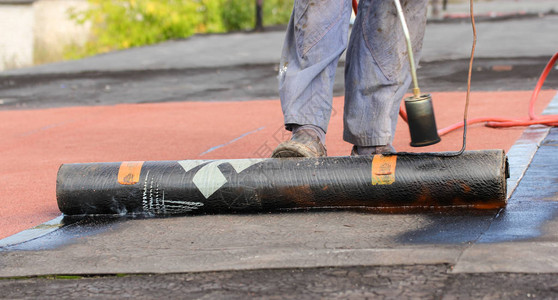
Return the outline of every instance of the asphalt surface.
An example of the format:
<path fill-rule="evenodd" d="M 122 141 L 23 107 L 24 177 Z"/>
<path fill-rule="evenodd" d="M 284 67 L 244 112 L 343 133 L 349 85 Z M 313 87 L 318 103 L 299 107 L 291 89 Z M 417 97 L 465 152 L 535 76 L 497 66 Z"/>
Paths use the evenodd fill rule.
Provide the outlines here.
<path fill-rule="evenodd" d="M 356 212 L 325 212 L 238 216 L 233 215 L 159 219 L 94 219 L 65 220 L 67 226 L 39 239 L 4 249 L 0 252 L 0 276 L 17 276 L 15 270 L 32 270 L 24 274 L 83 274 L 83 277 L 25 277 L 0 280 L 1 298 L 144 298 L 167 297 L 196 298 L 408 298 L 447 299 L 472 298 L 549 299 L 558 297 L 558 260 L 556 231 L 557 197 L 555 170 L 558 162 L 555 156 L 558 130 L 544 133 L 541 145 L 505 211 L 476 214 L 462 212 L 413 215 L 369 215 Z M 230 62 L 207 51 L 207 64 L 201 55 L 195 59 L 199 64 L 189 65 L 182 56 L 174 58 L 177 65 L 154 60 L 179 52 L 166 48 L 183 43 L 183 49 L 189 48 L 187 40 L 132 51 L 160 51 L 161 55 L 131 55 L 125 51 L 82 61 L 0 73 L 2 108 L 7 110 L 38 109 L 50 107 L 193 100 L 247 100 L 257 98 L 275 98 L 275 61 L 268 61 L 266 50 L 260 55 L 246 55 L 253 64 Z M 556 16 L 503 20 L 479 29 L 494 45 L 479 52 L 476 68 L 474 90 L 530 90 L 546 61 L 556 50 L 555 34 Z M 464 23 L 428 25 L 442 32 L 435 34 L 440 45 L 426 47 L 420 75 L 422 84 L 433 90 L 459 90 L 464 88 L 466 53 L 470 43 L 463 38 Z M 220 39 L 238 39 L 238 35 L 194 38 L 189 41 L 207 38 L 213 46 Z M 260 48 L 262 36 L 240 34 L 241 39 L 247 36 Z M 550 77 L 546 88 L 557 89 L 557 77 Z M 222 44 L 229 47 L 252 44 L 237 41 Z M 115 275 L 122 273 L 175 273 L 179 274 Z M 517 43 L 516 36 L 531 37 L 528 42 Z M 342 94 L 342 81 L 337 81 L 336 94 Z M 307 248 L 308 252 L 291 252 L 289 248 Z M 84 272 L 79 269 L 85 266 L 102 267 Z M 186 269 L 174 268 L 182 263 L 191 266 Z M 511 40 L 503 39 L 503 32 L 509 32 Z M 267 256 L 259 256 L 263 249 L 272 253 Z M 449 53 L 428 53 L 428 49 Z M 102 69 L 103 58 L 109 69 Z M 119 61 L 128 67 L 116 66 Z"/>
<path fill-rule="evenodd" d="M 19 109 L 37 109 L 59 107 L 93 105 L 111 105 L 123 103 L 157 103 L 179 101 L 221 101 L 263 99 L 273 99 L 277 97 L 277 66 L 274 62 L 258 65 L 246 65 L 223 67 L 218 67 L 107 72 L 91 71 L 75 74 L 59 74 L 49 75 L 43 74 L 0 77 L 0 109 L 10 110 Z M 473 90 L 478 91 L 532 90 L 541 71 L 548 61 L 548 56 L 538 57 L 496 58 L 480 58 L 476 59 Z M 430 92 L 467 90 L 464 81 L 467 77 L 468 59 L 437 61 L 422 63 L 418 73 L 420 83 L 424 90 Z M 337 72 L 334 87 L 334 96 L 344 95 L 343 72 L 343 62 Z M 552 76 L 548 78 L 545 89 L 558 88 L 558 79 Z"/>
<path fill-rule="evenodd" d="M 74 299 L 78 298 L 99 299 L 116 299 L 129 298 L 142 299 L 165 298 L 196 299 L 244 299 L 251 298 L 274 299 L 554 299 L 558 290 L 555 274 L 493 273 L 450 274 L 451 266 L 445 265 L 415 265 L 410 266 L 384 267 L 386 266 L 294 269 L 234 271 L 176 274 L 138 275 L 73 278 L 69 277 L 33 278 L 14 280 L 0 280 L 0 286 L 6 299 L 33 299 L 38 296 L 42 299 Z"/>

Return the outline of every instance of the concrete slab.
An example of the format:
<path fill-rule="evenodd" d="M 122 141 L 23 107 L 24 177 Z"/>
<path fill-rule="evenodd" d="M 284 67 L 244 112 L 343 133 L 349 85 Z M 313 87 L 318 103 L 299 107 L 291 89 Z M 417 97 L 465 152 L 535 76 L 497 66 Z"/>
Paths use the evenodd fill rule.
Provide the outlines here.
<path fill-rule="evenodd" d="M 417 230 L 428 225 L 431 221 L 427 216 L 407 215 L 373 215 L 355 212 L 318 212 L 314 213 L 294 213 L 255 215 L 224 215 L 127 221 L 103 227 L 104 232 L 89 236 L 63 240 L 71 244 L 50 248 L 30 250 L 26 244 L 3 253 L 0 259 L 1 276 L 20 276 L 50 274 L 93 274 L 189 272 L 221 270 L 357 265 L 384 265 L 454 263 L 467 243 L 452 245 L 420 245 L 398 242 L 397 237 L 411 230 Z"/>
<path fill-rule="evenodd" d="M 461 273 L 502 272 L 543 273 L 558 273 L 558 191 L 556 171 L 558 167 L 558 160 L 556 156 L 558 149 L 558 132 L 557 128 L 552 128 L 549 134 L 543 141 L 523 179 L 509 201 L 508 207 L 499 214 L 489 228 L 478 240 L 474 245 L 464 251 L 454 268 L 452 272 Z"/>

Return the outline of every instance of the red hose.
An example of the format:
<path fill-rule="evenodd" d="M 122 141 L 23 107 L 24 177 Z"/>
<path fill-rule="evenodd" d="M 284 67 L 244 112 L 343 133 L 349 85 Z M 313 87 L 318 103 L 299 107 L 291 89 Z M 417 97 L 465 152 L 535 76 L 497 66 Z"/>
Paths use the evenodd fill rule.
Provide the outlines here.
<path fill-rule="evenodd" d="M 482 117 L 468 120 L 467 124 L 485 123 L 485 126 L 494 128 L 503 127 L 525 126 L 536 125 L 558 126 L 558 115 L 553 115 L 537 116 L 534 112 L 534 106 L 540 91 L 549 73 L 558 59 L 558 51 L 552 57 L 541 74 L 532 94 L 529 106 L 529 118 L 523 119 L 514 119 L 498 117 Z M 439 130 L 438 133 L 441 136 L 459 128 L 463 127 L 464 122 L 460 122 Z M 406 114 L 402 106 L 400 109 L 400 115 L 406 122 Z"/>

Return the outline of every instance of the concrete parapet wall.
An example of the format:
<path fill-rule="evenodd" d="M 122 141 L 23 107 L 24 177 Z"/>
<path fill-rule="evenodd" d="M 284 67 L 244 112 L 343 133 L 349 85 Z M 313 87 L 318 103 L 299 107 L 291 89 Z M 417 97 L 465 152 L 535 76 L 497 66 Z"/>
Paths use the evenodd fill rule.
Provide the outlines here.
<path fill-rule="evenodd" d="M 78 11 L 86 9 L 88 5 L 87 0 L 0 0 L 0 71 L 4 70 L 29 66 L 35 64 L 57 61 L 62 59 L 65 48 L 69 45 L 81 46 L 86 42 L 90 29 L 89 24 L 79 25 L 69 18 L 69 13 L 71 9 Z"/>
<path fill-rule="evenodd" d="M 89 36 L 90 26 L 88 23 L 80 25 L 69 18 L 69 10 L 82 11 L 88 8 L 88 4 L 87 0 L 41 0 L 35 2 L 34 6 L 35 18 L 34 34 L 35 40 L 35 52 L 34 57 L 35 63 L 41 63 L 57 61 L 62 58 L 65 48 L 69 45 L 83 46 Z"/>
<path fill-rule="evenodd" d="M 33 31 L 34 18 L 32 2 L 25 3 L 9 2 L 0 2 L 0 70 L 28 66 L 33 63 L 34 34 Z"/>

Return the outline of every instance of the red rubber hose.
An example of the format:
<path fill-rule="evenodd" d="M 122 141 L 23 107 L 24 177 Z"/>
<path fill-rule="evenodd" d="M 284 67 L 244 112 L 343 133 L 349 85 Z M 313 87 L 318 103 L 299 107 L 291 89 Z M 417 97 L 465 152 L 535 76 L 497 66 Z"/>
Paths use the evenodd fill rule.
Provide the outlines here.
<path fill-rule="evenodd" d="M 513 119 L 502 117 L 483 117 L 472 119 L 467 121 L 467 124 L 485 123 L 485 126 L 494 128 L 537 125 L 558 126 L 558 115 L 551 115 L 539 116 L 534 113 L 534 106 L 540 91 L 549 73 L 558 60 L 558 52 L 553 55 L 540 76 L 532 94 L 529 105 L 529 117 L 525 119 Z M 444 135 L 452 131 L 463 127 L 464 122 L 460 122 L 439 130 L 438 131 L 439 136 Z M 406 114 L 401 107 L 400 112 L 401 117 L 406 121 Z"/>

